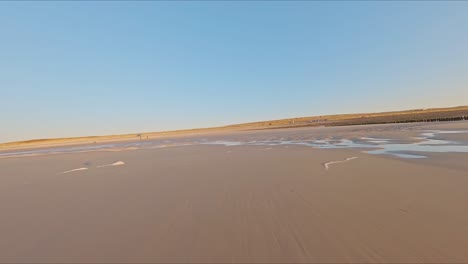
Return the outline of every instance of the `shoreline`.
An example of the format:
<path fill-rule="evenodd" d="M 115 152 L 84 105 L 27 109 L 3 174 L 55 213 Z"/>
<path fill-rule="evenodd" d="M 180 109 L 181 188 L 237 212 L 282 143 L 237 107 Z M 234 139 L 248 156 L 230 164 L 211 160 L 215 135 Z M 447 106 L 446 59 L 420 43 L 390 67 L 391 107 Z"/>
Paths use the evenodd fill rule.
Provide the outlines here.
<path fill-rule="evenodd" d="M 299 128 L 322 127 L 340 127 L 370 125 L 392 124 L 423 123 L 455 122 L 468 120 L 468 106 L 463 106 L 459 107 L 413 110 L 390 112 L 359 114 L 334 115 L 305 117 L 237 124 L 218 127 L 188 129 L 168 131 L 139 133 L 114 135 L 77 137 L 65 138 L 38 139 L 0 143 L 0 151 L 16 150 L 21 149 L 34 149 L 44 147 L 49 147 L 79 145 L 102 143 L 122 142 L 129 141 L 129 142 L 178 137 L 185 137 L 198 134 L 225 133 L 244 131 L 287 129 Z"/>
<path fill-rule="evenodd" d="M 395 156 L 407 159 L 426 158 L 436 152 L 468 152 L 467 142 L 468 138 L 468 122 L 460 121 L 429 124 L 424 122 L 407 124 L 385 124 L 354 126 L 326 127 L 308 127 L 286 128 L 270 130 L 264 130 L 212 131 L 186 134 L 168 135 L 139 140 L 120 139 L 97 142 L 79 142 L 59 144 L 46 144 L 36 147 L 11 148 L 6 150 L 0 150 L 0 159 L 77 153 L 96 152 L 119 152 L 133 150 L 145 150 L 192 145 L 256 146 L 296 146 L 300 145 L 318 149 L 352 149 L 375 155 Z M 456 135 L 459 140 L 445 139 L 447 135 Z M 370 135 L 368 131 L 373 131 Z"/>

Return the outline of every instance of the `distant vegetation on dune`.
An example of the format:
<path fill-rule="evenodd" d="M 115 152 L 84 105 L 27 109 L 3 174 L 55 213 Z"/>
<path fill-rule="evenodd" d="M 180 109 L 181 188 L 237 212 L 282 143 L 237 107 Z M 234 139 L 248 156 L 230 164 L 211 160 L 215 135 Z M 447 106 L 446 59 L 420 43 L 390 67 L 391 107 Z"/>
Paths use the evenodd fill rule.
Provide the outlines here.
<path fill-rule="evenodd" d="M 228 126 L 228 127 L 248 129 L 260 129 L 279 128 L 298 127 L 321 126 L 334 126 L 357 125 L 374 124 L 397 123 L 420 122 L 456 121 L 459 120 L 468 120 L 468 106 L 459 106 L 461 107 L 444 108 L 422 109 L 389 112 L 371 113 L 344 114 L 340 115 L 329 115 L 295 118 L 257 122 L 247 123 Z"/>
<path fill-rule="evenodd" d="M 337 126 L 356 125 L 375 124 L 396 123 L 419 122 L 432 122 L 447 121 L 468 120 L 468 106 L 458 106 L 460 107 L 422 109 L 418 109 L 402 111 L 371 113 L 346 114 L 315 116 L 274 120 L 231 125 L 220 127 L 191 129 L 171 131 L 129 134 L 119 135 L 78 137 L 72 138 L 42 139 L 38 139 L 0 144 L 0 149 L 38 147 L 46 145 L 81 144 L 90 144 L 100 142 L 120 140 L 139 140 L 152 139 L 167 136 L 184 135 L 202 132 L 206 132 L 265 129 L 304 127 Z"/>

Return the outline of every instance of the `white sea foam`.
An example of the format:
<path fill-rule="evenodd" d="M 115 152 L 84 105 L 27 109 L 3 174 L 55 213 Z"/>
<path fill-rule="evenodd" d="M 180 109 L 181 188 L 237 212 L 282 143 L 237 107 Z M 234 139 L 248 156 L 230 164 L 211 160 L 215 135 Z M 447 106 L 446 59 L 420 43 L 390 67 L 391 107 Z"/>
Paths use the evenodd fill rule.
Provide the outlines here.
<path fill-rule="evenodd" d="M 58 174 L 63 174 L 73 172 L 75 171 L 88 170 L 88 168 L 84 167 L 80 168 L 79 168 L 66 171 L 57 173 Z"/>
<path fill-rule="evenodd" d="M 249 143 L 247 142 L 243 143 L 245 142 L 235 141 L 212 141 L 214 142 L 201 143 L 203 144 L 214 145 L 218 145 L 233 146 L 244 145 Z"/>
<path fill-rule="evenodd" d="M 111 164 L 109 164 L 97 166 L 97 168 L 112 166 L 116 166 L 125 165 L 125 162 L 121 161 L 116 161 L 118 162 L 115 162 Z"/>
<path fill-rule="evenodd" d="M 348 158 L 344 159 L 346 160 L 336 161 L 332 161 L 324 163 L 323 164 L 324 168 L 327 170 L 328 170 L 331 164 L 341 163 L 349 161 L 355 159 L 359 158 L 357 157 L 352 157 Z"/>
<path fill-rule="evenodd" d="M 366 137 L 362 137 L 359 139 L 365 140 L 367 142 L 379 144 L 382 143 L 390 143 L 388 142 L 394 139 L 391 139 L 380 138 Z"/>
<path fill-rule="evenodd" d="M 7 152 L 0 151 L 0 158 L 18 157 L 44 155 L 68 153 L 75 153 L 97 151 L 121 151 L 143 149 L 152 149 L 174 147 L 178 146 L 199 145 L 247 146 L 263 146 L 267 147 L 274 146 L 305 146 L 322 149 L 360 148 L 365 149 L 368 154 L 384 154 L 396 156 L 403 158 L 424 158 L 427 156 L 413 154 L 413 152 L 453 152 L 468 153 L 468 143 L 464 140 L 448 140 L 442 139 L 439 135 L 447 134 L 468 133 L 467 130 L 450 131 L 448 130 L 424 130 L 419 132 L 419 136 L 407 138 L 410 139 L 417 139 L 416 142 L 407 143 L 404 140 L 402 144 L 399 139 L 393 139 L 369 137 L 362 137 L 357 140 L 348 139 L 344 138 L 332 137 L 310 139 L 306 136 L 299 139 L 291 140 L 283 140 L 289 138 L 281 137 L 279 140 L 271 137 L 261 138 L 248 138 L 240 139 L 207 141 L 205 137 L 200 140 L 186 141 L 181 142 L 166 140 L 162 142 L 156 141 L 104 144 L 100 144 L 80 146 L 67 146 L 42 149 L 9 151 Z M 108 163 L 106 166 L 117 166 Z"/>

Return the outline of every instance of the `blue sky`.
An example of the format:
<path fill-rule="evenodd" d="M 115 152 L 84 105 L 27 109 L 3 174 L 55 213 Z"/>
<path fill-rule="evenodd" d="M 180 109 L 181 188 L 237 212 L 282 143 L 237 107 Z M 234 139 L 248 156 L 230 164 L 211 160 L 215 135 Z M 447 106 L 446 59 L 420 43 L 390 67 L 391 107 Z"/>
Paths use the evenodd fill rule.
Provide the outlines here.
<path fill-rule="evenodd" d="M 191 2 L 0 2 L 0 142 L 26 139 L 128 133 L 214 126 L 251 121 L 337 113 L 366 112 L 433 107 L 468 105 L 468 2 Z"/>

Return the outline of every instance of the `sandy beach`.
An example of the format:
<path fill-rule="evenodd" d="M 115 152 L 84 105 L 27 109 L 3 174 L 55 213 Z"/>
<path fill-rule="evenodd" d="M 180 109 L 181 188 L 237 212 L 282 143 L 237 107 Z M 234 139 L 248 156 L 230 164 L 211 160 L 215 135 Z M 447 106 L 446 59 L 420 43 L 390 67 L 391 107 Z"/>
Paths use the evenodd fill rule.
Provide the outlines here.
<path fill-rule="evenodd" d="M 0 223 L 0 262 L 95 263 L 147 262 L 180 263 L 460 263 L 468 262 L 468 211 L 466 207 L 468 200 L 468 152 L 400 152 L 421 155 L 425 158 L 405 158 L 389 154 L 370 154 L 370 147 L 343 148 L 343 139 L 375 144 L 377 149 L 391 142 L 414 144 L 426 139 L 416 139 L 428 131 L 468 131 L 468 122 L 446 122 L 357 126 L 330 128 L 311 128 L 221 133 L 167 139 L 156 144 L 109 147 L 65 153 L 40 152 L 33 156 L 4 157 L 0 159 L 0 208 L 3 217 Z M 466 133 L 434 134 L 435 139 L 457 140 L 459 149 L 467 145 Z M 294 143 L 301 141 L 335 147 L 325 148 L 304 145 L 276 143 L 282 140 Z M 237 145 L 232 142 L 255 142 Z M 215 144 L 222 141 L 231 144 Z"/>
<path fill-rule="evenodd" d="M 191 263 L 382 263 L 468 263 L 468 11 L 468 1 L 178 1 L 156 0 L 128 1 L 0 1 L 0 171 L 0 263 Z"/>

